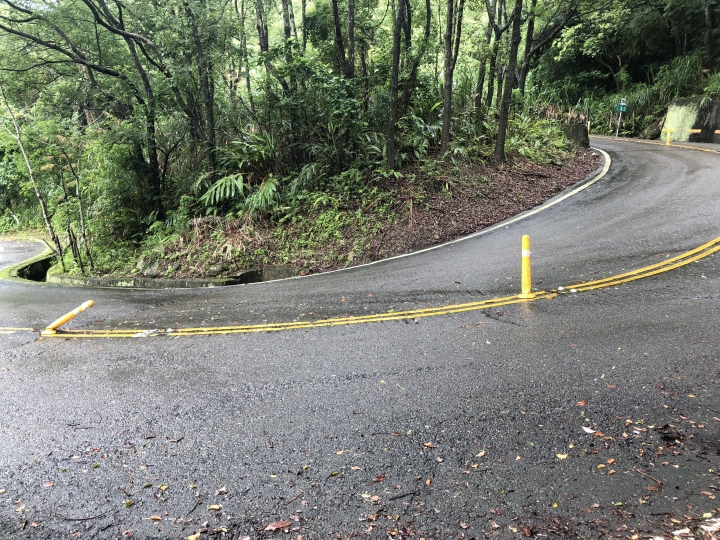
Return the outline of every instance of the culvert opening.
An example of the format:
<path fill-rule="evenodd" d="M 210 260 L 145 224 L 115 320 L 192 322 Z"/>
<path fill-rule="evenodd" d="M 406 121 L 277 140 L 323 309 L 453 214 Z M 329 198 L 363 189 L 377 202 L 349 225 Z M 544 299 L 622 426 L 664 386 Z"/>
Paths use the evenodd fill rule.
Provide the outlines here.
<path fill-rule="evenodd" d="M 43 259 L 34 262 L 29 265 L 24 267 L 18 271 L 18 276 L 28 280 L 40 282 L 45 282 L 47 277 L 47 273 L 50 268 L 55 262 L 55 257 L 51 257 L 49 258 Z"/>

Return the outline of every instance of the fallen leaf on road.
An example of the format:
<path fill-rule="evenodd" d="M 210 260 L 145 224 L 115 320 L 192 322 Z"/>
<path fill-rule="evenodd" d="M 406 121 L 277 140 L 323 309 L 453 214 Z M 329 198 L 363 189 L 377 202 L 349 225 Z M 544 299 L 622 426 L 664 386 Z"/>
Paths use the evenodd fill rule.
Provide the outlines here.
<path fill-rule="evenodd" d="M 199 532 L 195 534 L 187 537 L 187 540 L 199 540 L 200 536 L 201 533 Z"/>
<path fill-rule="evenodd" d="M 712 517 L 712 513 L 708 512 L 703 514 L 703 518 L 707 519 Z"/>
<path fill-rule="evenodd" d="M 131 500 L 127 500 L 124 502 L 124 506 L 129 507 L 134 505 L 134 502 Z"/>
<path fill-rule="evenodd" d="M 386 479 L 385 478 L 385 477 L 381 475 L 377 475 L 374 479 L 374 482 L 381 482 Z"/>
<path fill-rule="evenodd" d="M 357 466 L 351 466 L 351 470 L 361 470 L 361 467 Z"/>
<path fill-rule="evenodd" d="M 264 531 L 274 531 L 283 529 L 290 526 L 293 523 L 289 521 L 278 521 L 268 524 L 264 529 Z"/>
<path fill-rule="evenodd" d="M 474 457 L 476 457 L 480 458 L 485 456 L 486 452 L 485 450 L 484 450 L 480 452 Z"/>
<path fill-rule="evenodd" d="M 149 519 L 155 521 L 162 521 L 163 519 L 162 517 L 157 515 L 153 515 L 152 517 L 151 515 Z"/>
<path fill-rule="evenodd" d="M 54 485 L 54 482 L 52 481 L 48 481 L 43 484 L 45 488 L 46 487 L 50 487 Z"/>
<path fill-rule="evenodd" d="M 607 460 L 607 464 L 611 464 L 615 463 L 615 459 L 610 458 L 612 459 Z"/>
<path fill-rule="evenodd" d="M 522 526 L 521 529 L 523 536 L 528 537 L 532 536 L 532 530 L 530 527 L 526 526 Z"/>
<path fill-rule="evenodd" d="M 468 525 L 466 523 L 462 522 L 459 525 L 461 528 L 466 529 L 468 528 Z"/>
<path fill-rule="evenodd" d="M 596 467 L 599 469 L 606 468 L 606 465 L 604 464 L 600 464 Z"/>
<path fill-rule="evenodd" d="M 435 448 L 435 445 L 431 442 L 428 442 L 423 444 L 423 446 L 427 448 Z"/>
<path fill-rule="evenodd" d="M 425 483 L 427 486 L 431 485 L 431 479 L 427 479 Z"/>
<path fill-rule="evenodd" d="M 34 521 L 31 524 L 30 522 L 30 527 L 33 528 L 37 528 L 39 526 L 38 522 Z"/>
<path fill-rule="evenodd" d="M 16 511 L 14 512 L 22 512 L 24 510 L 25 506 L 26 505 L 22 505 L 14 510 Z"/>
<path fill-rule="evenodd" d="M 217 504 L 213 504 L 208 507 L 208 510 L 213 511 L 221 510 L 221 505 Z"/>
<path fill-rule="evenodd" d="M 595 432 L 596 436 L 599 437 L 604 437 L 604 433 L 600 432 L 602 431 L 599 431 Z"/>
<path fill-rule="evenodd" d="M 567 459 L 568 455 L 569 454 L 556 454 L 556 456 L 557 458 L 562 460 Z"/>
<path fill-rule="evenodd" d="M 337 451 L 336 454 L 338 455 L 342 455 L 344 451 L 345 450 L 339 450 L 341 451 Z"/>
<path fill-rule="evenodd" d="M 228 490 L 227 490 L 226 486 L 223 485 L 217 490 L 215 494 L 216 496 L 222 494 L 227 494 Z"/>
<path fill-rule="evenodd" d="M 591 434 L 596 433 L 596 431 L 584 426 L 582 426 L 582 428 L 586 433 Z"/>
<path fill-rule="evenodd" d="M 609 475 L 616 474 L 616 471 L 614 470 L 610 470 L 608 473 Z"/>
<path fill-rule="evenodd" d="M 696 398 L 696 395 L 692 394 L 689 394 L 688 397 L 691 398 Z"/>
<path fill-rule="evenodd" d="M 587 402 L 584 400 L 582 400 L 577 402 L 577 405 L 583 407 L 587 405 Z"/>
<path fill-rule="evenodd" d="M 376 502 L 380 500 L 379 496 L 375 495 L 374 495 L 370 497 L 370 501 L 372 502 Z"/>

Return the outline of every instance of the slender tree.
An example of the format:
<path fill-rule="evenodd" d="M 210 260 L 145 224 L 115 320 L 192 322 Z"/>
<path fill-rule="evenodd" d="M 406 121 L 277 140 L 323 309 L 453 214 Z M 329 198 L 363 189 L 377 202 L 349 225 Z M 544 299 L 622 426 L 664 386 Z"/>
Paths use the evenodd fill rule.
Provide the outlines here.
<path fill-rule="evenodd" d="M 444 50 L 445 54 L 443 88 L 443 106 L 441 140 L 440 152 L 445 153 L 449 146 L 452 115 L 452 91 L 454 72 L 459 52 L 463 15 L 465 0 L 447 0 L 446 15 L 446 24 L 444 38 Z"/>
<path fill-rule="evenodd" d="M 519 46 L 521 39 L 521 24 L 522 0 L 516 0 L 513 15 L 511 42 L 507 71 L 505 79 L 498 123 L 498 130 L 494 156 L 499 161 L 505 161 L 505 146 L 512 92 L 515 79 L 515 73 Z"/>

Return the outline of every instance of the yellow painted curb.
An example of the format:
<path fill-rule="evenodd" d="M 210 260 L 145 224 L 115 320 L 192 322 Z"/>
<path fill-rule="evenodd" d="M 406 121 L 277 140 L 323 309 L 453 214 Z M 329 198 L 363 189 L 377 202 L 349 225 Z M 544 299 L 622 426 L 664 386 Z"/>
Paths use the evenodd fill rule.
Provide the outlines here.
<path fill-rule="evenodd" d="M 174 337 L 183 336 L 273 332 L 292 330 L 405 320 L 414 320 L 422 318 L 494 308 L 501 306 L 543 300 L 549 300 L 560 294 L 575 293 L 611 287 L 670 271 L 699 260 L 720 251 L 720 237 L 675 257 L 632 271 L 602 279 L 575 284 L 549 292 L 540 291 L 531 298 L 523 298 L 519 295 L 490 299 L 481 301 L 430 308 L 383 313 L 363 316 L 353 316 L 314 321 L 235 326 L 160 329 L 82 330 L 59 331 L 44 337 L 79 338 L 124 338 L 165 336 Z"/>
<path fill-rule="evenodd" d="M 642 144 L 646 144 L 660 146 L 667 146 L 667 144 L 665 143 L 648 140 L 622 138 L 621 140 L 614 137 L 597 135 L 589 135 L 593 138 L 614 141 L 618 141 Z M 715 150 L 715 149 L 691 146 L 673 143 L 671 146 L 675 148 L 680 148 L 692 150 L 701 151 L 717 154 L 720 154 L 720 150 Z"/>

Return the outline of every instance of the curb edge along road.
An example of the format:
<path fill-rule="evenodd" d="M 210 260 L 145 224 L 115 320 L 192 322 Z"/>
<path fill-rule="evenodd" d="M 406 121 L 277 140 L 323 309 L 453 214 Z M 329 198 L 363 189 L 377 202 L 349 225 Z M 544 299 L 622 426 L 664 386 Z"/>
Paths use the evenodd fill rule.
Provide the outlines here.
<path fill-rule="evenodd" d="M 310 274 L 303 276 L 294 276 L 277 280 L 247 283 L 244 285 L 255 285 L 277 281 L 309 278 L 353 270 L 394 260 L 408 257 L 438 249 L 457 243 L 472 239 L 494 231 L 543 211 L 586 189 L 604 177 L 608 172 L 611 165 L 611 157 L 604 151 L 598 148 L 590 147 L 593 151 L 597 152 L 603 157 L 604 161 L 599 173 L 595 170 L 577 184 L 571 187 L 536 207 L 476 232 L 453 240 L 416 251 L 374 261 L 360 265 L 314 274 Z M 60 286 L 89 286 L 93 288 L 104 288 L 134 290 L 146 290 L 157 289 L 153 287 L 107 286 L 94 286 L 91 281 L 85 285 L 79 283 L 84 278 L 73 278 L 73 283 L 63 283 L 55 281 L 47 282 Z M 31 261 L 38 260 L 52 252 L 48 249 L 43 254 L 13 265 L 5 270 L 11 272 L 10 276 L 6 278 L 0 274 L 0 279 L 6 279 L 17 282 L 21 280 L 25 283 L 37 283 L 17 277 L 17 270 Z M 161 288 L 173 288 L 170 284 Z M 86 278 L 90 281 L 96 278 Z M 32 239 L 36 241 L 41 242 L 41 240 Z M 11 273 L 15 271 L 15 277 Z"/>
<path fill-rule="evenodd" d="M 608 172 L 612 162 L 610 156 L 604 151 L 598 148 L 589 147 L 594 151 L 599 153 L 605 160 L 599 172 L 594 171 L 583 180 L 571 187 L 538 206 L 486 228 L 462 237 L 416 251 L 382 259 L 359 265 L 315 274 L 285 278 L 285 280 L 304 279 L 358 269 L 394 260 L 405 258 L 428 252 L 475 238 L 505 227 L 510 224 L 515 223 L 549 208 L 582 191 L 594 184 L 605 176 Z M 247 285 L 258 285 L 258 283 L 251 283 Z M 278 280 L 270 280 L 269 282 Z"/>

